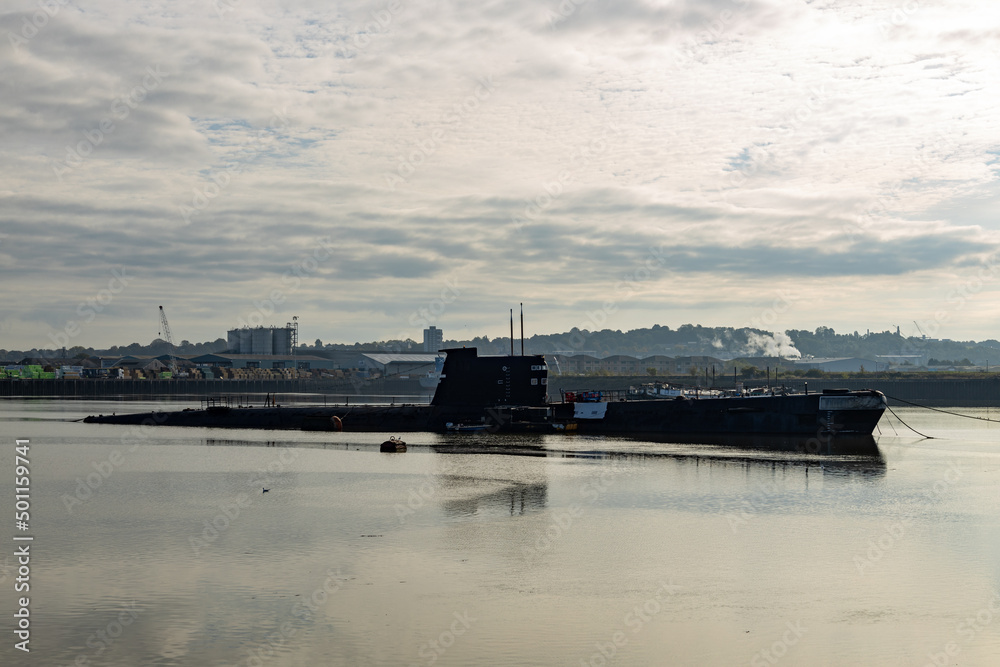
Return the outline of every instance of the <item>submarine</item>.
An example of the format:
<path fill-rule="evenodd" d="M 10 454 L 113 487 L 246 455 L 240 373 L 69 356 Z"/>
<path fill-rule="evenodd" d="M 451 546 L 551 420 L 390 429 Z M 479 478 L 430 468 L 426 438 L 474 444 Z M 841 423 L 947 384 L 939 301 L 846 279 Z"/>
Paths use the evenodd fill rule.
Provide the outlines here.
<path fill-rule="evenodd" d="M 875 390 L 824 390 L 820 392 L 787 392 L 782 390 L 760 395 L 716 392 L 664 396 L 635 392 L 565 392 L 557 402 L 548 400 L 548 369 L 543 355 L 519 355 L 479 356 L 477 347 L 441 350 L 446 356 L 439 383 L 430 405 L 356 405 L 304 407 L 267 406 L 249 407 L 214 405 L 202 409 L 91 416 L 84 418 L 84 423 L 361 432 L 431 432 L 552 433 L 697 439 L 733 436 L 817 438 L 823 440 L 848 436 L 871 436 L 887 405 L 885 395 Z"/>

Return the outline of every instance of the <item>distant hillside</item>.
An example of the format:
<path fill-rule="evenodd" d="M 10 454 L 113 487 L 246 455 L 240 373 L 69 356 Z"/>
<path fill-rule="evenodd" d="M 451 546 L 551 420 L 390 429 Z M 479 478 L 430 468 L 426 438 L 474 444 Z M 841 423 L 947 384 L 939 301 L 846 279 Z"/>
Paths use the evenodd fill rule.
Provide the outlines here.
<path fill-rule="evenodd" d="M 624 332 L 620 330 L 582 331 L 576 329 L 564 333 L 533 336 L 525 340 L 525 351 L 529 353 L 590 354 L 599 357 L 621 354 L 642 357 L 660 354 L 670 356 L 708 355 L 723 359 L 750 357 L 857 357 L 873 359 L 877 356 L 911 357 L 914 365 L 925 363 L 932 358 L 939 360 L 968 360 L 977 365 L 993 364 L 1000 365 L 1000 341 L 992 339 L 980 342 L 970 341 L 935 340 L 902 336 L 890 331 L 840 334 L 827 327 L 820 327 L 814 331 L 796 330 L 774 333 L 752 328 L 708 327 L 685 325 L 676 329 L 660 326 Z M 491 339 L 481 338 L 465 341 L 445 341 L 446 346 L 474 345 L 489 353 L 503 354 L 510 350 L 510 338 Z M 520 351 L 520 342 L 515 340 L 515 351 Z"/>
<path fill-rule="evenodd" d="M 525 353 L 588 354 L 599 357 L 621 354 L 642 358 L 653 355 L 680 356 L 705 355 L 725 359 L 752 357 L 857 357 L 873 359 L 877 356 L 888 355 L 913 358 L 914 366 L 931 360 L 968 360 L 977 365 L 1000 364 L 1000 341 L 992 339 L 980 342 L 923 339 L 916 337 L 905 337 L 889 331 L 839 334 L 829 327 L 819 327 L 815 331 L 793 330 L 775 333 L 753 328 L 709 327 L 687 324 L 675 329 L 661 325 L 627 331 L 605 329 L 598 331 L 573 329 L 565 333 L 534 335 L 525 339 Z M 444 347 L 476 346 L 483 354 L 505 354 L 510 352 L 510 337 L 479 337 L 466 340 L 445 340 Z M 375 341 L 367 343 L 323 345 L 323 349 L 354 349 L 404 351 L 421 351 L 420 343 L 408 341 Z M 520 339 L 514 341 L 515 352 L 520 352 Z"/>
<path fill-rule="evenodd" d="M 131 355 L 150 355 L 154 356 L 170 353 L 189 355 L 204 354 L 223 351 L 228 346 L 225 339 L 219 338 L 214 341 L 201 343 L 192 343 L 186 340 L 177 345 L 171 345 L 161 339 L 156 339 L 146 345 L 135 343 L 123 346 L 115 346 L 105 349 L 86 348 L 81 346 L 67 347 L 64 354 L 62 349 L 56 350 L 49 348 L 25 350 L 21 351 L 0 349 L 0 359 L 7 360 L 15 360 L 27 357 L 35 357 L 46 358 L 54 357 L 67 358 L 82 358 L 92 356 L 104 356 L 111 357 Z"/>
<path fill-rule="evenodd" d="M 676 329 L 660 325 L 627 331 L 605 329 L 598 331 L 574 329 L 562 333 L 533 335 L 525 340 L 525 352 L 537 354 L 588 354 L 599 357 L 621 354 L 642 358 L 653 355 L 680 356 L 705 355 L 725 359 L 749 357 L 857 357 L 873 359 L 878 355 L 894 355 L 911 358 L 915 366 L 935 360 L 966 360 L 978 365 L 1000 365 L 1000 341 L 993 339 L 980 342 L 925 339 L 914 337 L 904 337 L 890 331 L 840 334 L 828 327 L 819 327 L 815 331 L 791 330 L 776 333 L 752 328 L 712 327 L 686 324 Z M 51 350 L 0 351 L 0 357 L 7 360 L 33 356 L 80 356 L 157 355 L 172 351 L 179 354 L 200 354 L 224 351 L 228 345 L 223 338 L 201 343 L 182 342 L 173 348 L 159 338 L 144 346 L 137 343 L 100 350 L 73 346 L 64 352 Z M 345 350 L 422 351 L 421 344 L 409 339 L 347 344 L 316 341 L 310 345 L 301 345 L 298 350 L 314 352 Z M 490 339 L 484 336 L 466 340 L 445 340 L 444 347 L 476 346 L 484 354 L 505 354 L 510 352 L 510 339 L 506 337 Z M 520 352 L 520 341 L 515 339 L 514 352 Z"/>

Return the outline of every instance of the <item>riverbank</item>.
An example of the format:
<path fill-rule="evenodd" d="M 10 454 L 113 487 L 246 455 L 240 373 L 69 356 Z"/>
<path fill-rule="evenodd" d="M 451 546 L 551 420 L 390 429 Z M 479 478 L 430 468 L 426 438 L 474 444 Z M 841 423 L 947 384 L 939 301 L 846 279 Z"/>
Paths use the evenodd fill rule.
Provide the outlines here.
<path fill-rule="evenodd" d="M 283 394 L 314 394 L 335 397 L 343 396 L 422 397 L 426 403 L 433 394 L 433 390 L 422 387 L 417 379 L 382 378 L 370 380 L 320 380 L 304 378 L 289 379 L 163 379 L 145 380 L 123 379 L 0 379 L 0 398 L 52 397 L 56 398 L 97 399 L 117 398 L 127 400 L 155 397 L 190 397 Z"/>
<path fill-rule="evenodd" d="M 51 398 L 132 400 L 157 397 L 194 398 L 213 396 L 246 396 L 284 394 L 314 395 L 318 401 L 329 400 L 341 403 L 345 397 L 381 397 L 387 400 L 397 398 L 397 402 L 429 402 L 434 390 L 420 386 L 419 380 L 388 378 L 360 381 L 301 379 L 275 380 L 247 379 L 234 380 L 176 379 L 152 380 L 84 380 L 80 379 L 0 380 L 0 398 L 46 397 Z M 777 383 L 794 391 L 840 388 L 853 390 L 874 389 L 883 392 L 887 397 L 936 406 L 959 406 L 1000 407 L 1000 377 L 992 375 L 980 378 L 880 378 L 871 375 L 854 378 L 781 378 Z M 654 381 L 668 382 L 712 388 L 732 389 L 735 385 L 733 378 L 695 379 L 689 377 L 655 377 L 642 376 L 549 376 L 548 390 L 549 400 L 559 400 L 562 391 L 577 391 L 623 389 Z M 739 381 L 747 388 L 770 386 L 764 379 Z"/>

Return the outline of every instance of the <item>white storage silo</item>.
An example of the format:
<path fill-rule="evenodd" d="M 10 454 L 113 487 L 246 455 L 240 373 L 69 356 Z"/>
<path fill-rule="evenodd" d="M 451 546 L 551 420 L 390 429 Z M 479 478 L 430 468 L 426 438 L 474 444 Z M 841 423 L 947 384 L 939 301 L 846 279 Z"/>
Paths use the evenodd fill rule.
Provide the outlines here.
<path fill-rule="evenodd" d="M 239 345 L 236 353 L 241 354 L 251 354 L 252 344 L 252 333 L 250 329 L 246 327 L 239 330 Z"/>
<path fill-rule="evenodd" d="M 272 331 L 272 354 L 277 355 L 292 355 L 291 346 L 292 330 L 289 328 L 274 328 Z"/>
<path fill-rule="evenodd" d="M 268 355 L 272 354 L 272 329 L 263 327 L 259 327 L 252 330 L 251 339 L 251 348 L 249 353 L 255 355 Z"/>

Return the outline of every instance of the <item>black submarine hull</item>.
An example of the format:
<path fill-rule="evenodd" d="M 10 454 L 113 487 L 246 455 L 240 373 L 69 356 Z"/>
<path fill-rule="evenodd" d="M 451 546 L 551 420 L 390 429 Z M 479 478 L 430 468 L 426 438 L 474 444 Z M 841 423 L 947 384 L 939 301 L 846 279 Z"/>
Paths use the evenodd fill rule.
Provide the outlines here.
<path fill-rule="evenodd" d="M 871 435 L 886 408 L 885 396 L 875 391 L 775 395 L 740 397 L 679 398 L 671 400 L 648 400 L 609 402 L 597 410 L 596 418 L 575 418 L 576 430 L 580 433 L 626 435 L 691 434 L 745 434 L 783 436 L 810 436 L 829 434 Z M 569 418 L 570 405 L 575 414 L 586 413 L 592 403 L 559 405 L 554 411 L 557 418 L 562 414 Z"/>
<path fill-rule="evenodd" d="M 428 430 L 432 422 L 433 407 L 420 405 L 382 406 L 361 405 L 346 407 L 215 407 L 206 409 L 165 412 L 161 411 L 131 414 L 88 416 L 82 421 L 89 423 L 148 426 L 165 426 L 323 431 L 379 432 L 384 431 L 414 432 Z"/>
<path fill-rule="evenodd" d="M 885 396 L 877 391 L 826 390 L 822 393 L 692 397 L 611 401 L 547 402 L 547 369 L 543 355 L 479 357 L 475 348 L 448 349 L 438 388 L 430 405 L 287 407 L 234 407 L 218 404 L 205 409 L 87 417 L 86 423 L 359 432 L 414 432 L 487 431 L 497 433 L 568 433 L 654 437 L 673 435 L 708 437 L 733 435 L 813 437 L 835 435 L 871 435 L 886 406 Z"/>
<path fill-rule="evenodd" d="M 453 408 L 432 405 L 296 407 L 263 407 L 223 408 L 86 417 L 86 423 L 357 432 L 446 432 L 476 428 L 492 432 L 539 432 L 637 436 L 688 435 L 705 437 L 716 435 L 798 436 L 803 437 L 834 435 L 871 435 L 885 408 L 885 397 L 877 392 L 853 392 L 833 395 L 821 394 L 662 400 L 635 400 L 615 402 L 557 403 L 531 407 Z"/>

